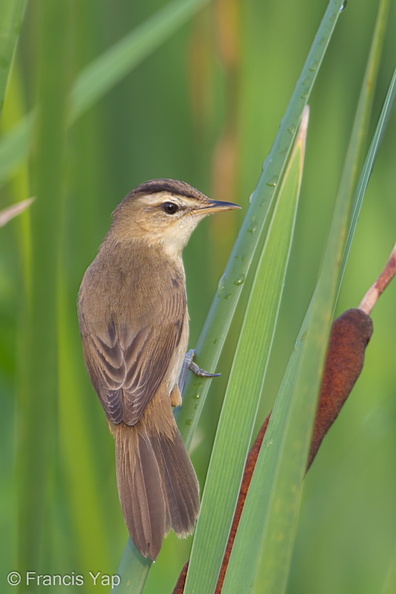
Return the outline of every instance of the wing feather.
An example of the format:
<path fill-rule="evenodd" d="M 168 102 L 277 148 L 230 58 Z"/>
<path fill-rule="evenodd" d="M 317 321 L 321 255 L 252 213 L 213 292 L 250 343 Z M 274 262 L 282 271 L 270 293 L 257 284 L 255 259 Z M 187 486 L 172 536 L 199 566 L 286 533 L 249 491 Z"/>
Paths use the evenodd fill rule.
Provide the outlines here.
<path fill-rule="evenodd" d="M 132 318 L 129 323 L 120 323 L 113 318 L 107 328 L 95 331 L 84 321 L 84 315 L 80 316 L 85 359 L 93 384 L 110 421 L 115 424 L 123 422 L 129 425 L 134 425 L 139 421 L 147 405 L 157 391 L 167 372 L 173 355 L 181 340 L 186 311 L 185 291 L 175 291 L 167 307 L 164 307 L 164 315 L 162 320 L 154 320 L 157 324 L 148 324 L 137 330 Z"/>

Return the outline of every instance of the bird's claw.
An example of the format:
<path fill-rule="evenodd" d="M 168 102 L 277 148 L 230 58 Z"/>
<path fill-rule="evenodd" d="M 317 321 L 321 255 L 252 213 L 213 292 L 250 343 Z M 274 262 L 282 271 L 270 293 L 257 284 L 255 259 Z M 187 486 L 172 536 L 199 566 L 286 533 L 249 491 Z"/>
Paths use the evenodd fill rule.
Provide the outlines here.
<path fill-rule="evenodd" d="M 181 370 L 178 383 L 180 391 L 182 392 L 185 384 L 188 369 L 196 375 L 200 377 L 205 377 L 209 378 L 218 377 L 222 374 L 218 373 L 211 373 L 201 368 L 193 361 L 195 353 L 195 349 L 191 349 L 191 350 L 187 352 Z"/>

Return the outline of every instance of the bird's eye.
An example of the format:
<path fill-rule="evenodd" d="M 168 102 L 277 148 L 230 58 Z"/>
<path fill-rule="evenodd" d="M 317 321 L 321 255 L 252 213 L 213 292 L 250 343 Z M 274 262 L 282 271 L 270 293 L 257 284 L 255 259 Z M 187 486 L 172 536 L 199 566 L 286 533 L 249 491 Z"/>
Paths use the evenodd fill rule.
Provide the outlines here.
<path fill-rule="evenodd" d="M 175 214 L 179 209 L 179 206 L 176 204 L 172 202 L 164 202 L 162 205 L 162 209 L 166 214 L 171 215 Z"/>

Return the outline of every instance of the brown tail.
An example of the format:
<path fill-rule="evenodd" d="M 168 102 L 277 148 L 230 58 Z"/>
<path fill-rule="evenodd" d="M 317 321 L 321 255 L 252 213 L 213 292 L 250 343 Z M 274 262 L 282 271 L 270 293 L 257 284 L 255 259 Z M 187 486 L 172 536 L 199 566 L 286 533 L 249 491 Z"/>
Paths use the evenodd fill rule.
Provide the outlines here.
<path fill-rule="evenodd" d="M 128 426 L 122 423 L 113 428 L 116 441 L 116 462 L 118 489 L 124 517 L 132 540 L 143 555 L 155 560 L 159 554 L 164 536 L 172 528 L 179 537 L 184 537 L 193 531 L 199 510 L 199 487 L 195 472 L 173 417 L 169 402 L 160 401 L 154 398 L 147 408 L 141 421 L 136 426 Z"/>

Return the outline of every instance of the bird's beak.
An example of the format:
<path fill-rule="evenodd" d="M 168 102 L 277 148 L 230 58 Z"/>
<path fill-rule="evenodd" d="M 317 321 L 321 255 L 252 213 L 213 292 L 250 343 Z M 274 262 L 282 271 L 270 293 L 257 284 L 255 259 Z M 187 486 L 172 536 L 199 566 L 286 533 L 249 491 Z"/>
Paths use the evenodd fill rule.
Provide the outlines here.
<path fill-rule="evenodd" d="M 210 200 L 209 201 L 206 206 L 203 206 L 199 208 L 195 209 L 195 212 L 202 212 L 202 211 L 206 214 L 211 214 L 219 211 L 236 209 L 240 209 L 241 207 L 235 203 Z"/>

